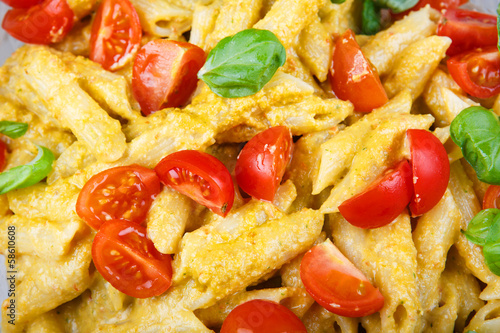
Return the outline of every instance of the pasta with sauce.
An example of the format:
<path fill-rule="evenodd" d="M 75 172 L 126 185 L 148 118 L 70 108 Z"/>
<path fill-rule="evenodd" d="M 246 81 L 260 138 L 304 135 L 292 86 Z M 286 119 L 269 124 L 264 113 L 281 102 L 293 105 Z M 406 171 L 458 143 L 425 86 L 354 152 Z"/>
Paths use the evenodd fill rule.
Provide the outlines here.
<path fill-rule="evenodd" d="M 445 64 L 451 38 L 435 35 L 441 13 L 428 6 L 408 13 L 373 36 L 355 35 L 362 51 L 380 77 L 388 101 L 369 113 L 358 112 L 353 102 L 337 98 L 329 83 L 335 43 L 348 28 L 359 32 L 361 1 L 349 0 L 337 5 L 327 0 L 199 0 L 131 0 L 143 29 L 141 45 L 160 38 L 195 44 L 208 53 L 223 39 L 250 28 L 272 31 L 286 51 L 286 61 L 257 93 L 237 98 L 220 97 L 201 80 L 189 102 L 181 107 L 165 107 L 145 117 L 133 91 L 133 59 L 112 73 L 89 59 L 91 28 L 100 0 L 67 0 L 76 20 L 73 29 L 55 45 L 23 45 L 0 68 L 0 121 L 28 123 L 26 135 L 15 139 L 0 135 L 7 146 L 5 172 L 34 160 L 39 146 L 47 147 L 55 156 L 51 171 L 42 182 L 0 195 L 0 249 L 9 258 L 9 228 L 16 228 L 15 294 L 2 304 L 2 332 L 218 332 L 233 308 L 252 300 L 267 300 L 283 305 L 299 318 L 309 332 L 499 332 L 500 278 L 487 267 L 482 251 L 461 232 L 480 210 L 487 184 L 481 182 L 450 137 L 450 123 L 465 107 L 483 105 L 500 114 L 500 95 L 485 99 L 471 97 L 454 81 Z M 83 187 L 94 175 L 113 168 L 133 165 L 153 169 L 168 155 L 185 149 L 206 152 L 223 163 L 233 178 L 243 144 L 265 130 L 286 125 L 294 139 L 294 152 L 272 201 L 259 200 L 243 193 L 235 182 L 234 203 L 223 215 L 164 185 L 155 196 L 145 218 L 147 235 L 159 253 L 172 259 L 172 285 L 159 296 L 135 298 L 119 291 L 96 270 L 91 249 L 96 233 L 81 217 L 76 207 Z M 438 203 L 417 218 L 406 208 L 389 224 L 371 230 L 354 226 L 338 211 L 343 202 L 369 188 L 400 160 L 411 158 L 406 136 L 407 130 L 426 130 L 444 144 L 450 165 L 449 183 Z M 348 317 L 328 311 L 307 291 L 301 275 L 301 263 L 307 250 L 330 239 L 340 251 L 384 297 L 383 308 L 368 316 Z M 15 316 L 9 316 L 10 303 L 15 303 Z"/>

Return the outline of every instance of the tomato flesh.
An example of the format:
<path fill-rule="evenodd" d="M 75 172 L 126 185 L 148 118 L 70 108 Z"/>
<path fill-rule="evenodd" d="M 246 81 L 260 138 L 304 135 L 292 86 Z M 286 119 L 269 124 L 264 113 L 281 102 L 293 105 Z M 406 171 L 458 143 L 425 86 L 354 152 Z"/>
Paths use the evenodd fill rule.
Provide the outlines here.
<path fill-rule="evenodd" d="M 410 210 L 413 216 L 419 216 L 429 211 L 440 201 L 448 186 L 450 171 L 450 166 L 447 153 L 443 145 L 436 136 L 427 130 L 417 129 L 411 129 L 407 131 L 407 137 L 409 141 L 413 179 L 414 195 L 410 203 Z"/>
<path fill-rule="evenodd" d="M 442 36 L 446 36 L 452 38 L 452 43 L 446 53 L 450 56 L 456 55 L 476 48 L 496 45 L 498 41 L 498 34 L 496 24 L 496 17 L 488 14 L 460 9 L 449 9 L 443 15 L 438 25 L 437 35 Z"/>
<path fill-rule="evenodd" d="M 132 222 L 124 221 L 110 221 L 103 224 L 95 236 L 92 247 L 92 257 L 96 268 L 103 277 L 116 289 L 130 296 L 138 298 L 144 298 L 161 295 L 170 287 L 172 274 L 171 256 L 163 254 L 157 251 L 152 241 L 147 237 L 145 228 Z"/>
<path fill-rule="evenodd" d="M 236 333 L 240 332 L 251 333 L 258 333 L 262 332 L 271 333 L 307 333 L 305 326 L 294 313 L 284 306 L 274 302 L 259 299 L 249 301 L 239 305 L 230 312 L 223 324 L 220 333 Z"/>
<path fill-rule="evenodd" d="M 500 208 L 500 186 L 498 185 L 490 185 L 487 189 L 485 195 L 483 199 L 482 208 L 485 209 L 495 208 L 498 209 Z"/>
<path fill-rule="evenodd" d="M 440 11 L 444 9 L 452 9 L 457 8 L 463 4 L 467 3 L 469 0 L 420 0 L 415 6 L 408 10 L 401 13 L 391 15 L 397 20 L 401 19 L 412 11 L 417 11 L 427 5 L 430 5 L 430 7 Z"/>
<path fill-rule="evenodd" d="M 243 148 L 238 156 L 235 168 L 235 174 L 237 182 L 241 189 L 253 197 L 261 200 L 272 201 L 279 186 L 288 164 L 291 158 L 293 149 L 293 143 L 291 131 L 286 126 L 277 126 L 268 129 L 254 136 Z"/>
<path fill-rule="evenodd" d="M 159 39 L 150 42 L 143 46 L 138 53 L 134 62 L 132 82 L 132 89 L 134 96 L 139 103 L 141 107 L 143 114 L 148 115 L 163 108 L 172 107 L 181 107 L 187 102 L 196 88 L 198 80 L 197 73 L 205 63 L 206 57 L 205 52 L 197 46 L 186 42 L 181 42 Z"/>
<path fill-rule="evenodd" d="M 500 93 L 500 55 L 496 46 L 480 49 L 478 49 L 449 58 L 447 62 L 448 71 L 453 78 L 462 89 L 469 94 L 475 97 L 482 98 L 490 98 Z"/>
<path fill-rule="evenodd" d="M 363 54 L 352 32 L 349 28 L 337 41 L 333 56 L 333 63 L 330 72 L 330 82 L 333 90 L 337 97 L 343 100 L 348 100 L 353 104 L 356 111 L 365 112 L 369 112 L 375 108 L 382 106 L 388 101 L 388 97 L 377 73 L 372 68 L 369 62 Z"/>
<path fill-rule="evenodd" d="M 351 317 L 360 317 L 369 315 L 379 311 L 384 306 L 384 298 L 378 289 L 373 286 L 363 273 L 356 268 L 338 249 L 329 239 L 323 243 L 316 245 L 305 254 L 302 260 L 300 268 L 300 275 L 306 290 L 314 299 L 318 303 L 329 311 L 342 316 Z"/>
<path fill-rule="evenodd" d="M 36 5 L 42 2 L 44 0 L 0 0 L 5 3 L 11 7 L 16 8 L 22 8 L 26 9 Z"/>
<path fill-rule="evenodd" d="M 4 169 L 6 165 L 7 150 L 7 146 L 6 143 L 1 140 L 0 141 L 0 171 L 1 173 Z"/>
<path fill-rule="evenodd" d="M 339 207 L 339 211 L 346 220 L 353 225 L 362 228 L 377 228 L 388 224 L 401 214 L 409 203 L 413 195 L 412 175 L 411 168 L 408 162 L 405 160 L 399 163 L 394 169 L 390 169 L 378 180 L 372 184 L 363 192 L 343 202 Z"/>
<path fill-rule="evenodd" d="M 100 5 L 93 23 L 90 42 L 90 59 L 101 64 L 104 69 L 111 70 L 116 70 L 126 65 L 134 56 L 137 52 L 140 46 L 142 35 L 142 29 L 138 15 L 132 3 L 128 0 L 104 0 Z"/>
<path fill-rule="evenodd" d="M 73 25 L 74 15 L 66 0 L 46 0 L 41 3 L 28 8 L 15 8 L 10 10 L 5 14 L 2 26 L 11 36 L 21 41 L 26 43 L 47 45 L 61 41 L 71 29 Z"/>
<path fill-rule="evenodd" d="M 229 172 L 222 162 L 216 158 L 206 153 L 193 150 L 186 150 L 173 153 L 162 159 L 154 169 L 163 183 L 207 207 L 215 213 L 224 217 L 228 214 L 232 207 L 234 200 L 234 187 L 232 178 Z"/>
<path fill-rule="evenodd" d="M 106 170 L 90 178 L 84 186 L 79 194 L 76 206 L 76 213 L 91 227 L 98 230 L 104 222 L 113 220 L 133 222 L 139 224 L 143 222 L 156 195 L 160 192 L 161 187 L 160 181 L 156 174 L 153 170 L 136 165 L 117 167 Z"/>

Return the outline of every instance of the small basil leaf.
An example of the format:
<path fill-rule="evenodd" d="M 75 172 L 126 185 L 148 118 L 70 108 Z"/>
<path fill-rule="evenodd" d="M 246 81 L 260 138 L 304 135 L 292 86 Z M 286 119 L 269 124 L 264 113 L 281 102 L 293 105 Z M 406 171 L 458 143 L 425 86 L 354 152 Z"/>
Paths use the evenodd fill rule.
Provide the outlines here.
<path fill-rule="evenodd" d="M 39 182 L 45 178 L 52 169 L 52 164 L 55 158 L 52 152 L 48 148 L 37 146 L 38 150 L 37 156 L 29 163 L 25 165 L 15 167 L 0 174 L 0 194 L 4 194 L 10 191 L 31 186 Z"/>
<path fill-rule="evenodd" d="M 331 3 L 337 4 L 341 4 L 345 2 L 347 0 L 331 0 Z"/>
<path fill-rule="evenodd" d="M 500 185 L 500 122 L 498 117 L 491 111 L 479 106 L 475 106 L 464 109 L 452 122 L 450 128 L 451 138 L 461 149 L 465 158 L 476 172 L 478 179 L 486 183 Z"/>
<path fill-rule="evenodd" d="M 216 46 L 209 54 L 205 64 L 198 73 L 198 77 L 206 83 L 214 93 L 223 97 L 234 98 L 252 95 L 259 91 L 272 77 L 278 68 L 284 64 L 286 60 L 286 53 L 285 49 L 278 39 L 272 32 L 266 30 L 248 29 L 240 32 L 233 36 L 224 38 Z"/>
<path fill-rule="evenodd" d="M 363 4 L 362 15 L 362 33 L 368 35 L 373 35 L 381 30 L 381 24 L 380 9 L 376 6 L 372 0 L 364 0 Z"/>
<path fill-rule="evenodd" d="M 8 121 L 0 121 L 0 133 L 4 134 L 9 137 L 13 139 L 16 139 L 24 135 L 28 129 L 28 124 L 24 123 Z"/>
<path fill-rule="evenodd" d="M 491 226 L 497 221 L 495 220 L 500 220 L 500 209 L 487 209 L 479 212 L 469 223 L 466 231 L 462 231 L 468 240 L 475 244 L 482 246 L 486 245 L 486 239 L 490 230 Z"/>
<path fill-rule="evenodd" d="M 409 9 L 415 6 L 419 0 L 374 0 L 375 3 L 380 7 L 391 9 L 392 13 L 400 13 Z"/>

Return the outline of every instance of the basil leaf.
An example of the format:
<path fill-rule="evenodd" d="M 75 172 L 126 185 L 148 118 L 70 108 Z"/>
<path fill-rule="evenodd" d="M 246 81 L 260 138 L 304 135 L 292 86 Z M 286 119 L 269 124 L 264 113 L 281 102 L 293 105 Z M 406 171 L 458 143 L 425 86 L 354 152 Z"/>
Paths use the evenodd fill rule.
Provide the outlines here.
<path fill-rule="evenodd" d="M 496 275 L 500 276 L 500 219 L 495 219 L 495 221 L 490 228 L 487 236 L 485 245 L 483 247 L 483 253 L 485 260 L 485 262 L 490 270 Z"/>
<path fill-rule="evenodd" d="M 366 35 L 373 35 L 381 30 L 381 24 L 380 9 L 376 6 L 372 0 L 364 0 L 363 4 L 362 15 L 362 33 Z"/>
<path fill-rule="evenodd" d="M 331 3 L 337 4 L 341 4 L 345 2 L 347 0 L 331 0 Z"/>
<path fill-rule="evenodd" d="M 409 9 L 415 6 L 419 0 L 374 0 L 375 3 L 380 7 L 391 9 L 392 13 L 400 13 Z"/>
<path fill-rule="evenodd" d="M 500 185 L 500 122 L 498 117 L 491 111 L 479 106 L 475 106 L 464 109 L 452 122 L 450 128 L 451 138 L 461 149 L 465 158 L 476 172 L 478 179 L 486 183 Z"/>
<path fill-rule="evenodd" d="M 31 186 L 39 182 L 45 178 L 52 169 L 52 164 L 55 158 L 52 152 L 45 147 L 37 146 L 38 150 L 38 155 L 29 163 L 25 165 L 15 167 L 0 174 L 0 194 L 4 194 L 10 191 Z"/>
<path fill-rule="evenodd" d="M 235 98 L 252 95 L 259 91 L 272 77 L 278 68 L 284 64 L 286 60 L 286 53 L 285 49 L 278 39 L 272 32 L 266 30 L 248 29 L 240 32 L 233 36 L 227 37 L 220 41 L 216 46 L 209 54 L 205 64 L 198 73 L 198 77 L 206 83 L 214 93 L 223 97 Z"/>
<path fill-rule="evenodd" d="M 482 246 L 486 245 L 486 240 L 491 227 L 498 220 L 500 220 L 500 209 L 487 209 L 479 212 L 469 223 L 466 231 L 462 231 L 468 240 L 475 244 Z"/>
<path fill-rule="evenodd" d="M 19 138 L 20 137 L 24 135 L 28 129 L 28 124 L 24 123 L 8 121 L 0 121 L 0 133 L 4 134 L 9 137 L 13 139 Z"/>
<path fill-rule="evenodd" d="M 499 50 L 500 52 L 500 2 L 497 8 L 497 33 L 499 37 L 497 47 Z"/>

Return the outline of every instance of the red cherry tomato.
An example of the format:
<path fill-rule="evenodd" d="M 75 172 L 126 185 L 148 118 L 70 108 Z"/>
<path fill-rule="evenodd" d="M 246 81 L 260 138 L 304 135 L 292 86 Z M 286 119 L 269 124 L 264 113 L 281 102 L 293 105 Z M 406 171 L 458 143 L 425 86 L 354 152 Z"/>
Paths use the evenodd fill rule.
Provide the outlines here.
<path fill-rule="evenodd" d="M 294 313 L 284 306 L 277 303 L 265 300 L 252 300 L 239 305 L 233 309 L 224 321 L 220 333 L 259 333 L 263 332 L 270 333 L 307 333 L 305 326 Z"/>
<path fill-rule="evenodd" d="M 5 167 L 6 163 L 7 150 L 7 146 L 6 143 L 1 140 L 0 141 L 0 172 L 2 172 Z"/>
<path fill-rule="evenodd" d="M 365 112 L 369 112 L 375 108 L 382 106 L 388 101 L 387 95 L 381 83 L 379 76 L 371 67 L 370 63 L 363 54 L 356 40 L 352 31 L 349 29 L 337 40 L 333 55 L 333 64 L 330 71 L 330 80 L 331 86 L 337 97 L 343 100 L 348 100 L 352 102 L 356 111 Z"/>
<path fill-rule="evenodd" d="M 222 162 L 216 158 L 206 153 L 193 150 L 186 150 L 173 153 L 162 159 L 154 169 L 164 184 L 174 189 L 207 207 L 215 213 L 224 217 L 228 214 L 232 207 L 234 200 L 234 188 L 233 181 L 229 172 Z"/>
<path fill-rule="evenodd" d="M 289 129 L 284 126 L 276 126 L 268 129 L 254 136 L 244 147 L 239 154 L 235 168 L 235 174 L 237 182 L 241 189 L 253 197 L 261 200 L 272 201 L 279 186 L 287 166 L 291 158 L 293 147 L 292 135 Z"/>
<path fill-rule="evenodd" d="M 142 29 L 138 15 L 132 3 L 128 0 L 104 0 L 100 5 L 93 23 L 90 41 L 90 59 L 101 64 L 104 69 L 110 70 L 114 71 L 124 66 L 132 59 L 139 49 L 142 36 Z"/>
<path fill-rule="evenodd" d="M 11 7 L 16 8 L 22 8 L 26 9 L 36 5 L 42 2 L 44 0 L 0 0 L 5 3 Z"/>
<path fill-rule="evenodd" d="M 360 317 L 369 315 L 379 311 L 384 306 L 384 298 L 378 289 L 373 286 L 363 273 L 356 268 L 338 249 L 329 239 L 323 243 L 316 245 L 305 254 L 302 260 L 300 268 L 300 275 L 306 290 L 314 299 L 318 303 L 329 311 L 342 316 L 353 317 Z"/>
<path fill-rule="evenodd" d="M 117 167 L 109 169 L 95 175 L 89 179 L 80 192 L 76 205 L 76 212 L 83 220 L 93 228 L 98 230 L 105 221 L 115 220 L 133 222 L 139 224 L 143 222 L 155 197 L 160 191 L 160 181 L 156 174 L 153 170 L 136 165 Z"/>
<path fill-rule="evenodd" d="M 412 216 L 418 216 L 423 214 L 430 210 L 440 201 L 448 186 L 450 171 L 450 166 L 447 153 L 442 143 L 430 132 L 426 130 L 416 129 L 411 129 L 407 131 L 407 137 L 409 141 L 413 179 L 414 195 L 409 205 Z"/>
<path fill-rule="evenodd" d="M 392 16 L 397 20 L 401 19 L 412 11 L 417 11 L 427 5 L 430 5 L 430 7 L 440 11 L 444 9 L 452 9 L 457 8 L 463 4 L 467 3 L 469 0 L 420 0 L 415 6 L 408 10 L 401 13 L 395 14 L 392 13 Z"/>
<path fill-rule="evenodd" d="M 133 93 L 140 105 L 144 114 L 148 115 L 163 108 L 170 107 L 179 107 L 184 105 L 189 99 L 196 88 L 198 80 L 197 73 L 205 63 L 206 57 L 205 52 L 197 46 L 186 42 L 180 42 L 160 39 L 152 41 L 142 47 L 138 53 L 135 60 L 133 70 L 132 87 Z"/>
<path fill-rule="evenodd" d="M 39 4 L 26 9 L 20 8 L 11 9 L 6 13 L 2 24 L 2 28 L 15 38 L 25 43 L 38 44 L 49 44 L 58 42 L 62 40 L 72 28 L 73 24 L 74 15 L 66 0 L 46 0 Z"/>
<path fill-rule="evenodd" d="M 500 208 L 500 186 L 498 185 L 490 185 L 486 191 L 485 195 L 483 199 L 482 207 L 483 209 L 496 208 L 496 209 Z"/>
<path fill-rule="evenodd" d="M 496 23 L 496 17 L 488 14 L 460 9 L 449 9 L 444 14 L 439 22 L 437 34 L 440 36 L 446 36 L 452 38 L 452 43 L 447 51 L 447 55 L 453 56 L 476 48 L 496 45 L 498 40 L 498 35 Z"/>
<path fill-rule="evenodd" d="M 132 222 L 124 221 L 110 221 L 103 224 L 95 236 L 92 247 L 92 257 L 96 268 L 103 277 L 116 289 L 130 296 L 138 298 L 144 298 L 161 295 L 170 287 L 172 274 L 171 256 L 158 252 L 154 246 L 153 242 L 147 237 L 146 228 Z"/>
<path fill-rule="evenodd" d="M 496 46 L 492 46 L 484 49 L 478 49 L 449 58 L 447 62 L 448 71 L 453 78 L 464 91 L 473 96 L 480 98 L 490 98 L 500 93 L 500 55 Z"/>
<path fill-rule="evenodd" d="M 412 173 L 411 168 L 408 162 L 405 160 L 399 163 L 394 169 L 390 169 L 378 180 L 372 184 L 363 192 L 345 201 L 339 206 L 339 210 L 343 217 L 353 225 L 362 228 L 376 228 L 388 224 L 401 214 L 410 201 L 413 194 Z"/>

